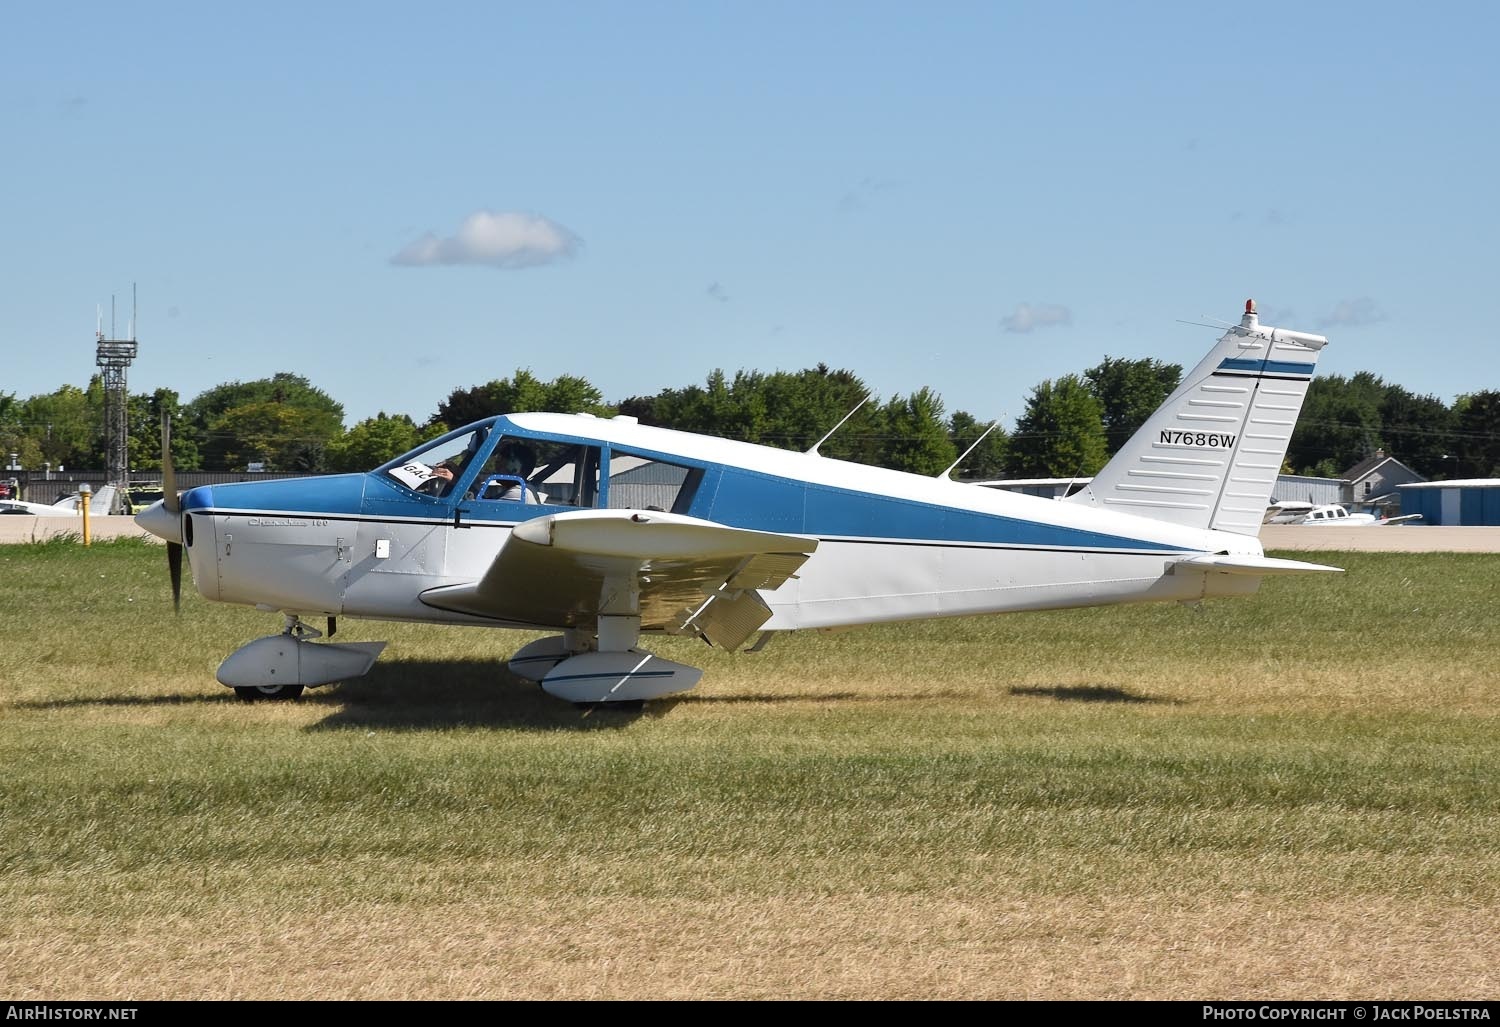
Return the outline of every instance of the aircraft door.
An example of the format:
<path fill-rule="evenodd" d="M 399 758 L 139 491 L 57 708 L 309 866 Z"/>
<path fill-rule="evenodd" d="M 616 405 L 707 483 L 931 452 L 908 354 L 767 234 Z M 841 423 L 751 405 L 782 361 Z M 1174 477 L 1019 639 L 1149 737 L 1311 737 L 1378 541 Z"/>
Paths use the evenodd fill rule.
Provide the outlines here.
<path fill-rule="evenodd" d="M 455 521 L 458 527 L 527 520 L 540 515 L 596 507 L 599 494 L 600 451 L 598 446 L 562 441 L 508 436 L 502 438 L 457 505 Z"/>

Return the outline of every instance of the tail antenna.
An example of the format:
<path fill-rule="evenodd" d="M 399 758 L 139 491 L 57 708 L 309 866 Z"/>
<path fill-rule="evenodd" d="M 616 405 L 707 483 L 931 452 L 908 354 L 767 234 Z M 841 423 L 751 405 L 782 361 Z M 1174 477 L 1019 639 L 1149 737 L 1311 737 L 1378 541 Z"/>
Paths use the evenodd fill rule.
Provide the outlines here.
<path fill-rule="evenodd" d="M 1083 469 L 1081 462 L 1071 479 L 1063 494 L 1063 498 L 1065 498 L 1073 493 L 1080 479 L 1084 477 L 1082 473 Z"/>
<path fill-rule="evenodd" d="M 935 477 L 939 478 L 951 478 L 952 473 L 984 440 L 999 424 L 998 420 L 991 422 L 985 430 L 962 454 L 956 461 L 945 470 Z"/>

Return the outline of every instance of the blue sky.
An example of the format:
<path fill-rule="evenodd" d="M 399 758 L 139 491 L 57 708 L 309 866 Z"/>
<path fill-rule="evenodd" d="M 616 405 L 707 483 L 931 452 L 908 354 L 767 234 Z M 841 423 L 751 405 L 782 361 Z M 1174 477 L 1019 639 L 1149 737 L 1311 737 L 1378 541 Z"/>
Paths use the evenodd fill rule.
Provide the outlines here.
<path fill-rule="evenodd" d="M 1500 67 L 1491 50 L 1500 18 L 1492 4 L 1293 4 L 631 3 L 10 5 L 0 35 L 0 339 L 0 390 L 29 396 L 91 375 L 96 307 L 117 296 L 120 334 L 138 282 L 140 356 L 129 375 L 132 392 L 171 386 L 186 398 L 223 381 L 299 372 L 344 403 L 349 423 L 382 410 L 425 418 L 448 392 L 530 367 L 537 375 L 583 374 L 612 400 L 701 381 L 712 368 L 852 367 L 883 397 L 928 384 L 954 409 L 1012 422 L 1037 381 L 1086 368 L 1107 354 L 1195 363 L 1217 334 L 1176 320 L 1233 319 L 1253 295 L 1266 322 L 1331 336 L 1320 370 L 1368 371 L 1440 398 L 1500 385 L 1489 306 L 1497 281 Z"/>

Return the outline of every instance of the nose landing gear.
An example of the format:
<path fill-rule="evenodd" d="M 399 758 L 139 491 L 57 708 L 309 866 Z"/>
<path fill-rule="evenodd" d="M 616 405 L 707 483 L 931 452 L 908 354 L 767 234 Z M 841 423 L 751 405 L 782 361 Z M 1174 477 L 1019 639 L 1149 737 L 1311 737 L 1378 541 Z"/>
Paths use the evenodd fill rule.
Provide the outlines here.
<path fill-rule="evenodd" d="M 257 639 L 234 651 L 218 668 L 217 679 L 234 690 L 237 697 L 244 701 L 276 700 L 283 701 L 299 698 L 305 688 L 361 676 L 367 673 L 385 646 L 386 642 L 340 643 L 316 643 L 311 640 L 322 637 L 322 632 L 304 623 L 294 614 L 285 614 L 285 627 L 280 634 Z"/>

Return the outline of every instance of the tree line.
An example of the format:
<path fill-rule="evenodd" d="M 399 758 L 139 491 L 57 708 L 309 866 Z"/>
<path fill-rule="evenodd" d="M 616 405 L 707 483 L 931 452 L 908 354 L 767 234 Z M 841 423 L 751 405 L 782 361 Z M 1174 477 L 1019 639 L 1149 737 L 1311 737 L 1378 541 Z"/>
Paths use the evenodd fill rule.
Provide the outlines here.
<path fill-rule="evenodd" d="M 173 460 L 183 470 L 243 470 L 254 462 L 276 471 L 329 472 L 366 470 L 449 430 L 494 414 L 546 411 L 631 415 L 648 424 L 798 450 L 815 444 L 852 410 L 852 417 L 818 450 L 826 456 L 930 475 L 940 474 L 973 447 L 953 475 L 970 480 L 1023 477 L 1084 477 L 1094 474 L 1181 382 L 1182 366 L 1157 360 L 1106 357 L 1096 367 L 1036 384 L 1012 432 L 998 427 L 985 436 L 986 423 L 965 410 L 947 414 L 941 396 L 926 387 L 880 400 L 853 371 L 820 365 L 798 371 L 715 370 L 698 383 L 611 403 L 585 378 L 565 374 L 546 382 L 525 369 L 482 385 L 455 388 L 424 420 L 384 412 L 345 428 L 343 405 L 301 376 L 284 372 L 257 381 L 221 383 L 185 403 L 169 388 L 129 396 L 128 412 L 132 470 L 148 473 L 161 467 L 159 426 L 163 412 L 174 417 Z M 1293 436 L 1284 471 L 1334 477 L 1381 449 L 1431 479 L 1500 476 L 1500 390 L 1461 395 L 1450 405 L 1362 372 L 1314 378 Z M 71 385 L 24 400 L 0 391 L 0 460 L 12 454 L 26 468 L 104 467 L 104 395 L 97 375 L 83 388 Z"/>

